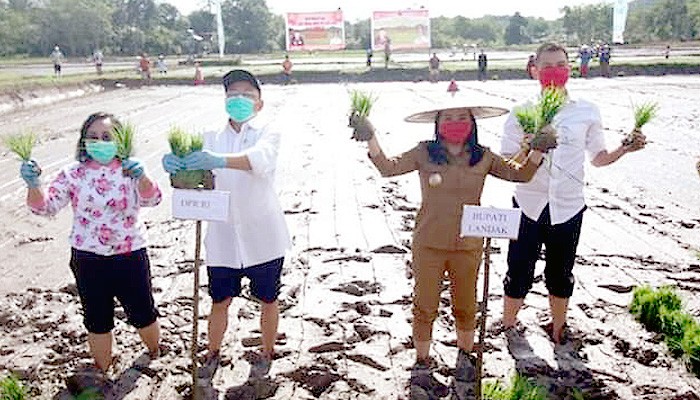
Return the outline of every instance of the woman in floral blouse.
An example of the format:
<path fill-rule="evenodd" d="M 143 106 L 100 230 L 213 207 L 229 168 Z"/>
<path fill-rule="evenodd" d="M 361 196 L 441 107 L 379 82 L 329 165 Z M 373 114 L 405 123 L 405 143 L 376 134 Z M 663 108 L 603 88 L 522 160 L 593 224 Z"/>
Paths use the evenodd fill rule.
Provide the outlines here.
<path fill-rule="evenodd" d="M 22 164 L 20 172 L 28 187 L 27 204 L 35 214 L 49 216 L 57 214 L 61 209 L 70 204 L 73 210 L 73 226 L 70 234 L 71 254 L 70 266 L 76 280 L 84 315 L 84 324 L 88 331 L 88 343 L 96 366 L 105 373 L 112 363 L 112 330 L 114 326 L 114 297 L 118 299 L 128 317 L 128 322 L 137 329 L 151 356 L 158 356 L 160 330 L 152 292 L 149 260 L 146 249 L 145 227 L 138 217 L 140 207 L 158 205 L 162 199 L 158 185 L 145 174 L 143 165 L 135 159 L 119 160 L 116 156 L 116 147 L 112 135 L 113 129 L 121 124 L 112 114 L 95 113 L 84 122 L 77 145 L 76 162 L 64 167 L 44 192 L 40 180 L 41 170 L 33 159 Z"/>

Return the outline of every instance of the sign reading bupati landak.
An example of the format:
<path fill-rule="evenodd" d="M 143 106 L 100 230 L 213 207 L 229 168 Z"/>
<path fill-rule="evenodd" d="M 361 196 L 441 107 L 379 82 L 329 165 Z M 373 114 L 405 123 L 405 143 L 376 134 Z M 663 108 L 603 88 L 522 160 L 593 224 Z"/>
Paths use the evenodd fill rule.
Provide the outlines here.
<path fill-rule="evenodd" d="M 461 223 L 461 236 L 466 237 L 483 237 L 500 238 L 517 239 L 518 236 L 521 213 L 520 209 L 501 209 L 495 208 L 464 205 Z"/>
<path fill-rule="evenodd" d="M 172 205 L 173 217 L 180 219 L 210 221 L 227 222 L 229 218 L 230 200 L 230 193 L 225 191 L 209 190 L 173 189 Z"/>

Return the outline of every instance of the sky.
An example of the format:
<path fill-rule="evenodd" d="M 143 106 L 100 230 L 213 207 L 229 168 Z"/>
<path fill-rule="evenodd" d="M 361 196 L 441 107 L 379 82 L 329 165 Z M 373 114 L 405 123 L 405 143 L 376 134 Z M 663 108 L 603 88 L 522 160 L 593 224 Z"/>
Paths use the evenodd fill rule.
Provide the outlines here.
<path fill-rule="evenodd" d="M 339 7 L 343 9 L 346 20 L 351 21 L 370 17 L 372 11 L 387 11 L 412 8 L 417 9 L 424 5 L 429 8 L 431 17 L 443 15 L 450 17 L 460 15 L 469 18 L 476 18 L 486 15 L 512 15 L 517 11 L 527 17 L 540 17 L 551 20 L 561 17 L 560 9 L 565 6 L 571 6 L 602 3 L 612 3 L 612 0 L 488 0 L 426 0 L 419 2 L 408 0 L 383 0 L 379 2 L 375 0 L 300 0 L 296 1 L 284 0 L 265 0 L 272 13 L 281 14 L 288 12 L 319 11 L 332 11 Z M 203 0 L 161 0 L 177 7 L 182 14 L 186 15 L 200 8 L 207 2 Z M 381 3 L 381 7 L 376 6 Z"/>

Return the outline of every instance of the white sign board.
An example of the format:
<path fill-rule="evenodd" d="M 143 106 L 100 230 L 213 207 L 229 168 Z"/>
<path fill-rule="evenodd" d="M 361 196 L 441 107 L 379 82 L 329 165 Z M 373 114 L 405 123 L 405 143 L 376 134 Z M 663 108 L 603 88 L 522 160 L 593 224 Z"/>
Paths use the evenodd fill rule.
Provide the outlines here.
<path fill-rule="evenodd" d="M 230 193 L 222 191 L 210 190 L 178 189 L 173 189 L 172 207 L 173 217 L 180 219 L 210 221 L 227 222 L 229 217 L 230 201 Z"/>
<path fill-rule="evenodd" d="M 517 239 L 520 225 L 521 212 L 519 208 L 505 209 L 465 205 L 463 209 L 461 224 L 461 237 L 481 237 L 500 238 Z"/>

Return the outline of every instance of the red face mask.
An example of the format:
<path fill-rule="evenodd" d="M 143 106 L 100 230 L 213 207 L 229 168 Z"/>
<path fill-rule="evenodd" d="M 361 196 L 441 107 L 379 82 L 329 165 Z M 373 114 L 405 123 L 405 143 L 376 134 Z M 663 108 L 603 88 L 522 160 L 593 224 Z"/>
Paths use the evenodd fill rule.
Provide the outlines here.
<path fill-rule="evenodd" d="M 559 88 L 563 88 L 567 82 L 569 77 L 569 71 L 568 67 L 562 66 L 552 66 L 550 67 L 545 67 L 538 71 L 538 77 L 540 82 L 543 87 L 551 86 L 552 85 Z"/>
<path fill-rule="evenodd" d="M 457 121 L 445 121 L 440 124 L 438 130 L 440 137 L 446 142 L 452 144 L 462 144 L 470 137 L 472 130 L 472 124 L 471 120 L 461 120 Z"/>

